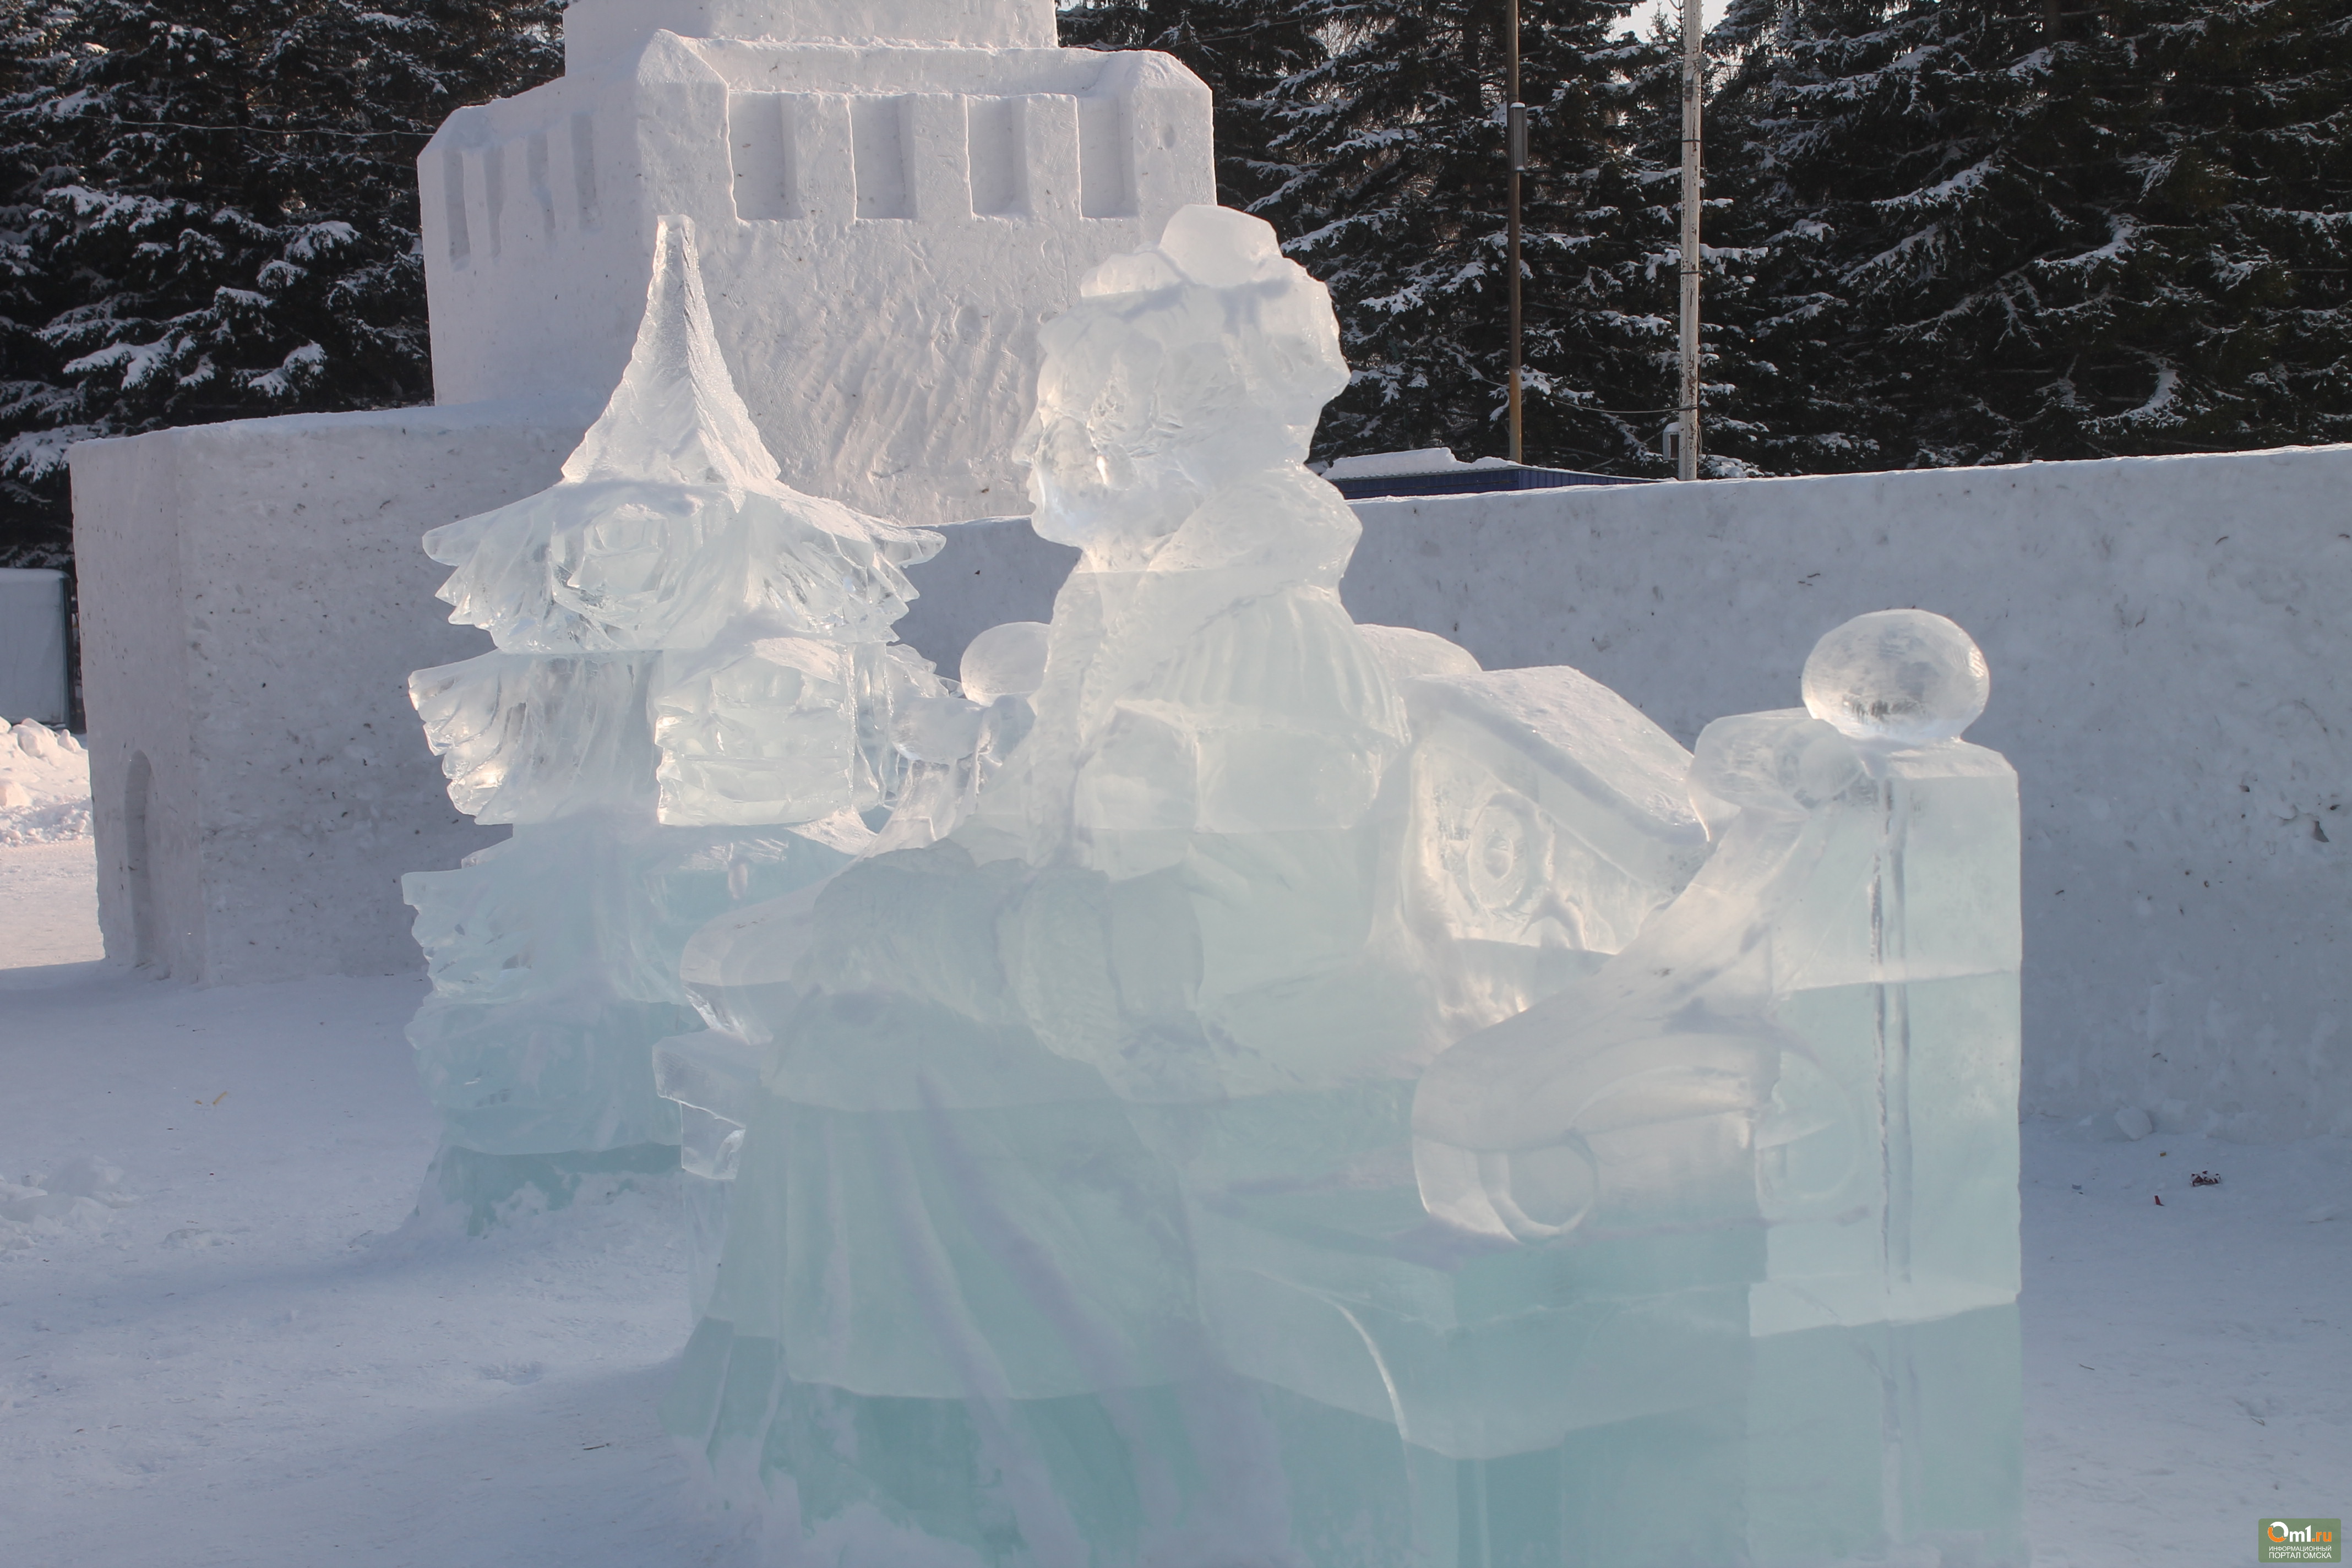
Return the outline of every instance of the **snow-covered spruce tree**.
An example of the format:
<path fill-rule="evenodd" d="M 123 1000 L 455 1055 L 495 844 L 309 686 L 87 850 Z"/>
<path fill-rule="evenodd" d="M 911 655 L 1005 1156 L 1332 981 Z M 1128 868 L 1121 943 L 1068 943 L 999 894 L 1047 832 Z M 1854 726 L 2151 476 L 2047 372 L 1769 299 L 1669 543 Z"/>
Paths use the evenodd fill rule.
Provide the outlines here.
<path fill-rule="evenodd" d="M 27 428 L 39 429 L 59 412 L 60 393 L 42 373 L 53 369 L 53 358 L 33 334 L 52 317 L 58 289 L 44 258 L 34 251 L 31 232 L 50 158 L 47 147 L 21 136 L 12 116 L 0 121 L 0 432 L 17 438 Z M 58 453 L 18 449 L 13 441 L 0 462 L 0 566 L 63 566 L 69 558 L 68 532 L 59 485 L 45 486 Z M 0 0 L 0 106 L 12 106 L 47 85 L 59 69 L 67 12 L 25 0 Z"/>
<path fill-rule="evenodd" d="M 2104 336 L 2105 354 L 2082 356 L 2102 377 L 2083 374 L 2084 395 L 2057 402 L 2036 437 L 2093 452 L 2188 451 L 2352 440 L 2352 5 L 2344 0 L 2261 0 L 2254 4 L 2143 0 L 2116 13 L 2120 47 L 2105 50 L 2134 88 L 2141 118 L 2115 231 L 2115 280 L 2106 290 L 2106 317 L 2081 332 Z"/>
<path fill-rule="evenodd" d="M 1214 122 L 1220 204 L 1244 210 L 1280 185 L 1293 171 L 1270 145 L 1279 128 L 1267 98 L 1278 85 L 1320 64 L 1325 55 L 1320 28 L 1335 9 L 1332 0 L 1073 0 L 1059 11 L 1059 35 L 1063 45 L 1104 49 L 1153 49 L 1173 55 L 1210 87 L 1214 96 Z"/>
<path fill-rule="evenodd" d="M 452 109 L 533 85 L 560 70 L 556 5 L 544 0 L 5 0 L 11 49 L 0 120 L 0 245 L 5 245 L 7 319 L 0 327 L 0 560 L 58 556 L 65 544 L 64 447 L 71 439 L 264 414 L 403 405 L 430 396 L 414 156 Z"/>
<path fill-rule="evenodd" d="M 1718 40 L 1744 54 L 1717 107 L 1717 124 L 1738 132 L 1738 204 L 1769 245 L 1748 333 L 1778 387 L 1750 386 L 1759 468 L 1807 471 L 2230 448 L 2341 437 L 2352 410 L 2347 393 L 2347 101 L 2352 100 L 2352 43 L 2344 0 L 2126 0 L 2095 12 L 1968 0 L 1918 0 L 1892 7 L 1849 0 L 1738 6 Z"/>
<path fill-rule="evenodd" d="M 1283 83 L 1269 96 L 1284 120 L 1275 150 L 1297 172 L 1253 209 L 1275 222 L 1289 253 L 1333 289 L 1354 383 L 1327 411 L 1317 441 L 1318 456 L 1444 444 L 1468 457 L 1504 451 L 1507 351 L 1504 5 L 1370 0 L 1335 9 L 1324 30 L 1329 58 Z M 1525 180 L 1527 449 L 1529 460 L 1610 469 L 1650 469 L 1662 415 L 1600 412 L 1662 408 L 1672 401 L 1674 293 L 1671 184 L 1629 151 L 1629 123 L 1661 46 L 1623 27 L 1628 6 L 1614 0 L 1523 0 L 1521 92 L 1529 108 L 1532 173 Z"/>
<path fill-rule="evenodd" d="M 1756 417 L 1759 466 L 1801 472 L 1982 461 L 2028 454 L 2018 412 L 2056 389 L 2049 360 L 2051 270 L 2110 241 L 2110 227 L 2081 187 L 2123 167 L 2116 103 L 2082 103 L 2053 80 L 2063 47 L 2047 41 L 2040 7 L 1970 0 L 1920 0 L 1889 8 L 1872 0 L 1795 0 L 1769 16 L 1716 108 L 1718 127 L 1745 136 L 1736 155 L 1743 220 L 1768 229 L 1771 258 L 1759 277 L 1759 315 L 1747 322 L 1759 358 L 1779 370 L 1784 400 Z M 1748 26 L 1758 7 L 1742 7 L 1726 26 Z"/>

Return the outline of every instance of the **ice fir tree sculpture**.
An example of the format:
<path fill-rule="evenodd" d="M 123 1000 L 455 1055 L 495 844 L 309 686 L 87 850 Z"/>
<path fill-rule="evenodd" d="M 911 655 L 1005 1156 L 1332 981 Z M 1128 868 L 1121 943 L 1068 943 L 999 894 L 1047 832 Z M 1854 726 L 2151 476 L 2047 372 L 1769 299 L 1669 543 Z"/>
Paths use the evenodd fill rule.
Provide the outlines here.
<path fill-rule="evenodd" d="M 732 1185 L 723 1260 L 664 1419 L 814 1561 L 1014 1564 L 1788 1564 L 2021 1561 L 2016 1336 L 2017 806 L 2007 764 L 1958 739 L 1987 694 L 1984 661 L 1958 626 L 1916 610 L 1865 617 L 1825 637 L 1805 671 L 1805 709 L 1719 720 L 1691 752 L 1572 668 L 1487 672 L 1442 638 L 1352 624 L 1336 595 L 1357 525 L 1302 462 L 1319 408 L 1346 381 L 1328 299 L 1253 218 L 1195 206 L 1151 249 L 1106 264 L 1051 324 L 1028 450 L 1037 531 L 1083 551 L 1048 626 L 1006 626 L 975 642 L 961 694 L 918 694 L 893 711 L 910 774 L 898 815 L 845 870 L 716 919 L 686 947 L 680 979 L 711 1029 L 668 1042 L 662 1087 L 689 1120 L 688 1167 Z"/>
<path fill-rule="evenodd" d="M 409 1027 L 425 1081 L 446 1121 L 439 1188 L 484 1220 L 497 1202 L 526 1189 L 560 1203 L 583 1174 L 676 1168 L 678 1110 L 656 1094 L 654 1045 L 702 1026 L 677 979 L 680 949 L 713 916 L 828 875 L 872 836 L 858 813 L 881 809 L 897 791 L 900 762 L 888 738 L 892 705 L 940 689 L 926 666 L 890 640 L 912 592 L 900 568 L 936 551 L 939 536 L 895 527 L 784 487 L 731 382 L 711 328 L 689 225 L 665 219 L 658 231 L 646 311 L 625 375 L 551 489 L 429 533 L 427 553 L 456 570 L 441 591 L 455 621 L 488 629 L 497 651 L 414 676 L 410 691 L 459 810 L 515 833 L 455 869 L 404 878 L 434 988 Z"/>

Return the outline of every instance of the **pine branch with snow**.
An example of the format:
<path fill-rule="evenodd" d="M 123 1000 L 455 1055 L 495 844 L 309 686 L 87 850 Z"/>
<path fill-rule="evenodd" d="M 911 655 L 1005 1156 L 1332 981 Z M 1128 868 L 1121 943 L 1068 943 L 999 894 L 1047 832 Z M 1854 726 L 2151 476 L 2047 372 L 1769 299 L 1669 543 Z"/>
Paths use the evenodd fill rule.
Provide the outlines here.
<path fill-rule="evenodd" d="M 497 5 L 486 0 L 12 0 L 4 26 L 10 49 L 0 86 L 0 561 L 35 564 L 64 553 L 64 447 L 74 439 L 263 414 L 393 405 L 426 401 L 430 389 L 414 157 L 449 110 L 551 78 L 561 65 L 554 4 Z"/>

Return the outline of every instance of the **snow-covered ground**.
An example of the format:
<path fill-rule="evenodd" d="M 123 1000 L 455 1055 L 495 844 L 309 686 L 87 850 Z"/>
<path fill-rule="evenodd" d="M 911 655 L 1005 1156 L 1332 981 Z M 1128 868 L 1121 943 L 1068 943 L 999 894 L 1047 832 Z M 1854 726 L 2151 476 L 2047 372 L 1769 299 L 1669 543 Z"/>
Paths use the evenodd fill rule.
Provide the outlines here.
<path fill-rule="evenodd" d="M 27 720 L 12 726 L 0 720 L 0 847 L 87 839 L 91 830 L 89 774 L 87 753 L 75 735 Z"/>
<path fill-rule="evenodd" d="M 27 721 L 12 727 L 0 721 L 0 973 L 100 959 L 103 952 L 97 927 L 96 883 L 88 753 L 74 735 Z M 5 1012 L 0 1012 L 0 1030 L 5 1030 Z"/>
<path fill-rule="evenodd" d="M 0 975 L 30 967 L 80 963 L 99 959 L 104 954 L 97 922 L 96 870 L 92 839 L 85 838 L 0 848 Z M 5 1009 L 0 1009 L 0 1030 L 6 1027 Z"/>
<path fill-rule="evenodd" d="M 737 1534 L 658 1430 L 653 1408 L 689 1328 L 676 1194 L 610 1194 L 476 1240 L 410 1218 L 434 1132 L 400 1030 L 423 987 L 411 980 L 322 980 L 199 991 L 76 960 L 96 953 L 86 844 L 0 850 L 0 1563 L 29 1568 L 300 1568 L 346 1559 L 425 1568 L 650 1568 L 735 1562 Z M 2025 1354 L 2030 1524 L 2042 1568 L 2204 1568 L 2251 1561 L 2257 1515 L 2352 1515 L 2352 1149 L 2340 1140 L 2260 1148 L 2038 1122 L 2027 1126 Z"/>

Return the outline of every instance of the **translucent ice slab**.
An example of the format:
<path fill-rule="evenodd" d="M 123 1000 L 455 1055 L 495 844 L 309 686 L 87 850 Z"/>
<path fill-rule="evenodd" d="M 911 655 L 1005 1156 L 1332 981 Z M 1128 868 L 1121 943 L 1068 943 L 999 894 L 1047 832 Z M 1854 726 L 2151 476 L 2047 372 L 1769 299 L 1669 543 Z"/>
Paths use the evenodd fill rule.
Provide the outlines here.
<path fill-rule="evenodd" d="M 655 1096 L 651 1044 L 701 1025 L 679 980 L 680 957 L 693 934 L 729 910 L 773 898 L 834 873 L 849 857 L 797 835 L 729 835 L 593 815 L 518 828 L 516 835 L 450 870 L 408 874 L 403 884 L 434 990 L 407 1029 L 425 1083 L 453 1142 L 485 1154 L 551 1154 L 677 1142 L 677 1110 Z"/>

